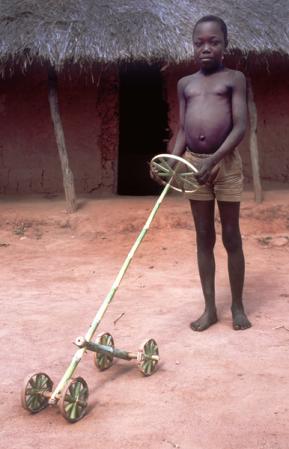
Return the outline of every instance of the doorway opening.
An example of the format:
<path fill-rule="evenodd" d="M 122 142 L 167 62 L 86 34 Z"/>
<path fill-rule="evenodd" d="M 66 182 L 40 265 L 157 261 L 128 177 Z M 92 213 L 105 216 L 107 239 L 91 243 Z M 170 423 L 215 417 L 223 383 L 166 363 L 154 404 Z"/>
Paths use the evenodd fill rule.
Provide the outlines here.
<path fill-rule="evenodd" d="M 169 136 L 167 104 L 164 99 L 163 82 L 160 71 L 159 66 L 142 63 L 135 63 L 120 71 L 120 105 L 118 179 L 117 193 L 123 195 L 154 195 L 160 193 L 161 187 L 149 177 L 149 162 L 154 155 L 166 152 Z"/>

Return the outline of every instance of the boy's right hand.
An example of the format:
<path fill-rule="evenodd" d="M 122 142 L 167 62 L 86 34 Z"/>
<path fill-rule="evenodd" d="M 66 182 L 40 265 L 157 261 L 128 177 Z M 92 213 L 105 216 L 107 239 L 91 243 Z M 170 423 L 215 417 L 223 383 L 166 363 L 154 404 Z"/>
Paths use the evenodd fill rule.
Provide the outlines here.
<path fill-rule="evenodd" d="M 160 179 L 157 174 L 157 172 L 153 169 L 151 165 L 150 166 L 150 170 L 149 175 L 150 173 L 150 178 L 155 181 L 158 182 L 160 181 Z"/>
<path fill-rule="evenodd" d="M 153 169 L 155 168 L 150 164 L 150 178 L 157 182 L 161 185 L 166 185 L 166 182 L 158 175 L 158 171 Z M 170 158 L 166 159 L 166 163 L 173 171 L 173 169 L 177 162 L 175 159 L 168 159 Z"/>

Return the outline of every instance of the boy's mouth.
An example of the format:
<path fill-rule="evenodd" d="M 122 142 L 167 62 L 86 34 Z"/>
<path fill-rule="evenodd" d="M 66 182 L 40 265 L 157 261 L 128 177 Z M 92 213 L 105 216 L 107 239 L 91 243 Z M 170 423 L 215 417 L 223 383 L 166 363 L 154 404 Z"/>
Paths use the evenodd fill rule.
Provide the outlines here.
<path fill-rule="evenodd" d="M 201 59 L 200 62 L 201 65 L 211 65 L 215 62 L 214 61 L 213 59 L 205 58 L 203 59 Z"/>

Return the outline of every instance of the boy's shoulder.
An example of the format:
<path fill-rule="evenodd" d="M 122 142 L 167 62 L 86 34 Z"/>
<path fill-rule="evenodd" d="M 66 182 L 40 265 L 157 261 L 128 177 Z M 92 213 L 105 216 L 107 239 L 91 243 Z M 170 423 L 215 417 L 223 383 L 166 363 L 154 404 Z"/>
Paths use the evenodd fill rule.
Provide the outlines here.
<path fill-rule="evenodd" d="M 198 72 L 191 74 L 183 77 L 179 79 L 177 85 L 178 85 L 178 89 L 181 90 L 188 84 L 192 81 L 197 78 L 197 76 Z"/>
<path fill-rule="evenodd" d="M 226 67 L 226 72 L 230 78 L 234 81 L 238 83 L 239 82 L 245 82 L 246 80 L 246 78 L 244 74 L 240 71 L 227 68 Z"/>

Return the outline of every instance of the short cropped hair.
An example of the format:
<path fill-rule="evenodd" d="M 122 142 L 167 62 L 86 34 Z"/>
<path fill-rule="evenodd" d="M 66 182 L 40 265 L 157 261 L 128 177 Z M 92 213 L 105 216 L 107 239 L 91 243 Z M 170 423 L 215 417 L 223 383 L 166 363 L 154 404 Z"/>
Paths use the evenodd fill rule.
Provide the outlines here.
<path fill-rule="evenodd" d="M 201 23 L 208 22 L 214 22 L 218 23 L 220 27 L 224 37 L 224 42 L 226 47 L 228 44 L 228 35 L 226 23 L 219 17 L 214 15 L 208 15 L 204 16 L 196 22 L 196 23 L 193 30 L 193 37 L 197 26 Z"/>

